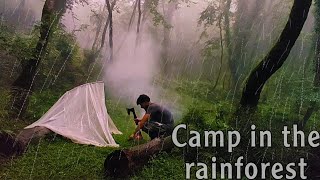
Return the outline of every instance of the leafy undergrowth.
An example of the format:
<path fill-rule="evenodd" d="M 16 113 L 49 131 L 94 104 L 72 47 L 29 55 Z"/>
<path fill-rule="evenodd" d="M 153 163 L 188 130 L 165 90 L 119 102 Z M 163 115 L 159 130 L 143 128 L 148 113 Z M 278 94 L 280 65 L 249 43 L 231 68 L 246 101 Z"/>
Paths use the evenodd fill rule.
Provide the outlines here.
<path fill-rule="evenodd" d="M 148 165 L 147 165 L 140 171 L 136 173 L 134 177 L 132 177 L 133 180 L 146 179 L 185 179 L 185 170 L 183 156 L 177 152 L 173 152 L 169 154 L 167 153 L 162 153 L 155 158 L 150 161 Z"/>
<path fill-rule="evenodd" d="M 103 158 L 108 151 L 108 148 L 97 148 L 90 146 L 86 146 L 75 144 L 60 138 L 55 138 L 54 141 L 42 140 L 38 145 L 30 146 L 28 151 L 23 156 L 13 160 L 7 164 L 3 171 L 3 173 L 0 177 L 0 179 L 56 179 L 89 178 L 90 176 L 95 179 L 101 176 L 101 164 L 103 164 Z"/>
<path fill-rule="evenodd" d="M 60 136 L 51 135 L 41 140 L 39 144 L 32 145 L 24 155 L 8 161 L 2 166 L 0 166 L 0 179 L 103 179 L 103 164 L 107 155 L 116 148 L 102 148 L 76 144 Z M 178 97 L 175 103 L 183 106 L 178 108 L 183 115 L 181 119 L 184 123 L 189 124 L 191 129 L 201 132 L 204 130 L 227 130 L 231 128 L 227 121 L 231 119 L 234 108 L 230 101 L 216 99 L 211 102 L 205 101 L 200 98 L 195 98 L 186 92 L 179 92 L 179 94 L 171 89 L 167 96 L 170 97 Z M 298 157 L 303 157 L 308 153 L 298 149 L 286 149 L 282 148 L 281 131 L 284 125 L 290 126 L 297 120 L 289 107 L 281 108 L 281 101 L 277 106 L 264 104 L 260 105 L 258 112 L 251 117 L 251 122 L 256 124 L 258 130 L 269 130 L 273 132 L 273 148 L 258 148 L 251 153 L 256 154 L 250 158 L 254 159 L 264 159 L 265 161 L 292 162 Z M 194 160 L 210 163 L 211 157 L 216 156 L 222 161 L 228 161 L 230 154 L 223 149 L 211 148 L 201 148 L 197 151 L 190 150 L 187 155 L 182 153 L 182 149 L 175 148 L 171 153 L 162 153 L 156 156 L 144 167 L 136 172 L 132 179 L 185 179 L 185 160 L 193 162 Z M 131 134 L 134 128 L 132 117 L 127 115 L 124 105 L 112 100 L 107 100 L 107 106 L 108 112 L 116 125 L 123 134 L 113 136 L 121 148 L 131 147 L 137 145 L 137 142 L 127 141 L 128 136 Z M 31 102 L 31 106 L 33 110 L 28 112 L 34 116 L 28 116 L 36 120 L 44 112 L 46 112 L 58 98 L 58 96 L 48 92 L 40 96 L 35 95 L 36 102 Z M 8 121 L 0 118 L 1 130 L 16 131 L 31 123 L 27 121 Z M 320 123 L 316 121 L 320 113 L 315 113 L 308 123 L 307 131 L 318 129 Z M 241 147 L 234 151 L 233 155 L 243 155 L 245 149 Z M 47 102 L 41 102 L 40 99 L 52 95 Z M 145 139 L 139 143 L 144 143 L 148 141 L 147 135 L 143 134 Z"/>

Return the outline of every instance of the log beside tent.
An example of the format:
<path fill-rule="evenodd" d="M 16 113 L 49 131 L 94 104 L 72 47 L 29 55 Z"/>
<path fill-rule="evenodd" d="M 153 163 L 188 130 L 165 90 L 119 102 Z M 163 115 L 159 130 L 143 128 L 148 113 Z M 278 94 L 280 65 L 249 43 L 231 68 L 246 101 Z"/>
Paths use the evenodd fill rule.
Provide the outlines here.
<path fill-rule="evenodd" d="M 151 141 L 147 143 L 130 148 L 121 150 L 116 150 L 109 154 L 105 160 L 104 165 L 104 173 L 105 177 L 119 177 L 123 178 L 128 176 L 132 174 L 137 170 L 142 168 L 143 166 L 147 164 L 150 159 L 155 155 L 162 151 L 170 151 L 174 146 L 172 141 L 171 136 L 164 138 L 156 138 Z"/>
<path fill-rule="evenodd" d="M 50 130 L 44 127 L 36 127 L 28 129 L 24 129 L 16 136 L 12 135 L 6 132 L 0 132 L 0 156 L 8 157 L 16 155 L 21 155 L 26 150 L 28 145 L 31 144 L 36 143 L 43 137 L 47 134 L 51 132 Z"/>
<path fill-rule="evenodd" d="M 101 147 L 120 147 L 113 138 L 111 134 L 122 134 L 115 125 L 107 111 L 105 100 L 104 82 L 94 82 L 92 83 L 87 83 L 74 88 L 66 92 L 39 120 L 24 128 L 17 136 L 4 132 L 0 132 L 0 156 L 5 156 L 5 157 L 23 153 L 31 141 L 36 142 L 50 132 L 53 132 L 67 138 L 72 140 L 75 143 L 98 146 Z"/>

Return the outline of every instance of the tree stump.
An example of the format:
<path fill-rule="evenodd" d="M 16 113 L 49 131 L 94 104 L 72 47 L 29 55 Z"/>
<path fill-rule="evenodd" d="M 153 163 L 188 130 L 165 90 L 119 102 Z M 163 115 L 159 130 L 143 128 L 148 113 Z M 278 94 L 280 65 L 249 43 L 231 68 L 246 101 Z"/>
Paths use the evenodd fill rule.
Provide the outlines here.
<path fill-rule="evenodd" d="M 105 177 L 119 177 L 123 178 L 128 176 L 132 174 L 137 170 L 142 168 L 146 164 L 147 164 L 151 157 L 157 154 L 162 151 L 170 151 L 174 146 L 172 141 L 171 136 L 164 138 L 156 138 L 149 142 L 144 144 L 127 149 L 120 150 L 116 150 L 107 156 L 104 163 L 104 173 Z"/>

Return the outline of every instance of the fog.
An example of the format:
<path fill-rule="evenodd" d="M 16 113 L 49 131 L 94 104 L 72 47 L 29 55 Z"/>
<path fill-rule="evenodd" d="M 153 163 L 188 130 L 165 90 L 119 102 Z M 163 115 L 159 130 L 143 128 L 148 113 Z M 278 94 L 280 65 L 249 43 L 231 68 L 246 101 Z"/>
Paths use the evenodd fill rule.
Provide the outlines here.
<path fill-rule="evenodd" d="M 136 37 L 137 37 L 135 32 L 130 32 L 127 36 L 124 44 L 114 58 L 114 62 L 106 67 L 105 72 L 105 76 L 106 86 L 114 95 L 130 102 L 135 102 L 135 99 L 141 94 L 147 94 L 153 97 L 157 97 L 160 89 L 154 83 L 154 76 L 160 72 L 158 58 L 159 60 L 160 52 L 159 53 L 160 46 L 151 37 L 146 34 L 140 39 L 140 43 L 136 46 Z"/>
<path fill-rule="evenodd" d="M 198 24 L 200 13 L 207 7 L 209 3 L 218 3 L 218 1 L 203 1 L 195 0 L 190 3 L 180 2 L 178 8 L 173 12 L 170 31 L 168 49 L 169 65 L 167 74 L 161 76 L 161 59 L 162 45 L 164 37 L 164 28 L 161 23 L 156 26 L 154 24 L 152 15 L 148 14 L 147 18 L 141 24 L 141 31 L 138 38 L 136 33 L 137 17 L 137 12 L 133 22 L 132 28 L 128 32 L 128 26 L 133 7 L 132 8 L 133 1 L 119 0 L 113 12 L 114 46 L 114 58 L 112 63 L 109 62 L 110 49 L 108 43 L 108 36 L 106 39 L 103 51 L 101 64 L 106 63 L 103 74 L 103 80 L 106 84 L 106 92 L 128 106 L 134 106 L 135 101 L 139 94 L 147 94 L 151 96 L 152 101 L 158 102 L 165 105 L 180 108 L 178 104 L 180 96 L 174 95 L 166 94 L 166 90 L 162 86 L 162 82 L 157 81 L 161 77 L 169 81 L 174 78 L 178 79 L 182 75 L 188 77 L 192 80 L 197 80 L 203 72 L 204 67 L 203 60 L 202 51 L 207 40 L 217 39 L 219 37 L 217 25 L 206 29 L 203 25 Z M 245 62 L 247 71 L 268 51 L 279 35 L 286 22 L 286 17 L 281 22 L 277 16 L 288 17 L 293 0 L 287 0 L 285 4 L 280 0 L 265 0 L 262 9 L 255 17 L 250 16 L 260 2 L 253 0 L 248 0 L 247 8 L 245 12 L 240 12 L 234 17 L 230 19 L 232 29 L 236 19 L 243 15 L 245 19 L 252 19 L 251 26 L 244 29 L 250 29 L 251 31 L 248 41 L 244 46 L 252 46 L 256 48 L 255 53 L 248 62 Z M 104 4 L 105 0 L 92 0 L 86 5 L 75 4 L 72 10 L 68 10 L 64 16 L 62 22 L 65 26 L 67 31 L 75 33 L 77 40 L 82 48 L 91 49 L 94 40 L 96 27 L 92 20 L 92 11 L 99 12 Z M 36 22 L 40 20 L 42 8 L 44 0 L 25 0 L 23 7 L 21 5 L 22 0 L 1 0 L 1 12 L 2 19 L 19 24 L 24 24 L 24 27 L 31 27 Z M 313 18 L 310 14 L 303 31 L 311 33 L 313 25 Z M 212 62 L 213 72 L 212 76 L 215 77 L 220 65 L 218 58 L 213 58 Z M 230 11 L 235 14 L 240 7 L 236 6 L 237 1 L 233 0 Z M 168 6 L 159 3 L 158 12 L 163 15 L 164 9 Z M 15 12 L 20 8 L 24 9 L 24 16 L 21 15 L 17 17 Z M 206 40 L 199 38 L 205 29 L 207 32 Z M 295 48 L 299 48 L 299 40 L 298 42 Z M 310 52 L 306 49 L 303 53 Z M 247 51 L 246 55 L 252 53 Z M 176 99 L 169 99 L 174 96 Z"/>

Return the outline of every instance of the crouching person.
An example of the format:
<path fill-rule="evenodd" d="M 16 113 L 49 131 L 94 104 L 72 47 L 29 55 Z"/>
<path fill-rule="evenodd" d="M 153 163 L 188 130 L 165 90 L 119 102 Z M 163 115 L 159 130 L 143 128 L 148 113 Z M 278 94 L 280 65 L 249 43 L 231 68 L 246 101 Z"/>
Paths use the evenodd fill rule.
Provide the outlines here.
<path fill-rule="evenodd" d="M 138 122 L 138 124 L 134 132 L 130 137 L 130 139 L 132 139 L 140 135 L 140 130 L 142 130 L 147 133 L 150 137 L 152 139 L 159 137 L 165 137 L 171 135 L 172 132 L 174 127 L 174 123 L 172 113 L 166 108 L 155 103 L 150 102 L 150 98 L 147 95 L 143 94 L 138 97 L 137 101 L 137 105 L 138 105 L 146 111 L 145 115 L 141 119 L 137 119 L 134 121 Z"/>

